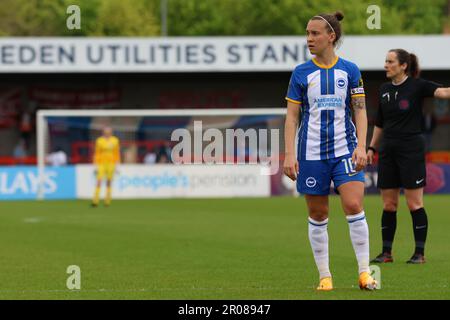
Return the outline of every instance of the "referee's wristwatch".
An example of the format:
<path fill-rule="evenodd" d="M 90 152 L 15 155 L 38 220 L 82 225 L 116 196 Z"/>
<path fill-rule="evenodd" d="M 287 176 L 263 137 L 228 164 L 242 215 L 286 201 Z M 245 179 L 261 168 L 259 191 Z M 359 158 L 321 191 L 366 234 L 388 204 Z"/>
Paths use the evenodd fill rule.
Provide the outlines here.
<path fill-rule="evenodd" d="M 370 146 L 369 145 L 368 150 L 372 150 L 373 152 L 374 153 L 378 152 L 377 151 L 374 147 Z"/>

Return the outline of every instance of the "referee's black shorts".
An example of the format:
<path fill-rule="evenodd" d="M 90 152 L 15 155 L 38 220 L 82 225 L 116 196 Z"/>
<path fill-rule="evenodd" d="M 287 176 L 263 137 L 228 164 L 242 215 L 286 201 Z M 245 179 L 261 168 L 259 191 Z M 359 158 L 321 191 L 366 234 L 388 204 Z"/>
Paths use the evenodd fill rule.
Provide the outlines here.
<path fill-rule="evenodd" d="M 379 150 L 378 178 L 377 187 L 381 189 L 394 189 L 398 188 L 413 189 L 424 187 L 426 183 L 425 143 L 425 139 L 423 135 L 415 135 L 407 138 L 397 139 L 383 138 Z"/>

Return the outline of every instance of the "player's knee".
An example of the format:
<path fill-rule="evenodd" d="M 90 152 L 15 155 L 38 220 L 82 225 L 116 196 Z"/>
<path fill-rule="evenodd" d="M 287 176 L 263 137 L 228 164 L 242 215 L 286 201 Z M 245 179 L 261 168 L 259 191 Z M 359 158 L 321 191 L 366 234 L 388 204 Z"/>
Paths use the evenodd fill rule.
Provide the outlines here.
<path fill-rule="evenodd" d="M 397 211 L 398 203 L 398 201 L 389 199 L 390 200 L 384 200 L 383 207 L 384 210 L 387 211 L 393 211 L 391 212 Z"/>
<path fill-rule="evenodd" d="M 361 212 L 362 210 L 363 212 L 363 207 L 361 202 L 357 200 L 349 200 L 344 203 L 344 211 L 348 214 L 356 214 Z"/>
<path fill-rule="evenodd" d="M 327 219 L 328 217 L 328 212 L 322 212 L 318 211 L 320 212 L 311 212 L 309 216 L 314 220 L 318 222 L 321 222 Z"/>
<path fill-rule="evenodd" d="M 322 221 L 328 218 L 329 208 L 329 207 L 327 202 L 320 202 L 316 201 L 312 202 L 310 201 L 311 202 L 307 202 L 308 206 L 308 210 L 309 216 L 313 219 L 317 221 Z"/>
<path fill-rule="evenodd" d="M 407 205 L 410 211 L 414 211 L 419 209 L 423 207 L 423 201 L 422 203 L 421 199 L 407 199 Z"/>

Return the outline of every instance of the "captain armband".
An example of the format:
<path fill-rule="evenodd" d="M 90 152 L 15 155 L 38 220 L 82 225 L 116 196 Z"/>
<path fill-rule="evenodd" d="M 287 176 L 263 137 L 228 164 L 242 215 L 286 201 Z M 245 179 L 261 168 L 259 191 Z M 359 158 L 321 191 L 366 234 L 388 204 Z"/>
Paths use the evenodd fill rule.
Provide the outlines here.
<path fill-rule="evenodd" d="M 365 93 L 364 88 L 362 87 L 359 87 L 351 89 L 351 93 L 352 97 L 354 95 L 364 95 Z"/>

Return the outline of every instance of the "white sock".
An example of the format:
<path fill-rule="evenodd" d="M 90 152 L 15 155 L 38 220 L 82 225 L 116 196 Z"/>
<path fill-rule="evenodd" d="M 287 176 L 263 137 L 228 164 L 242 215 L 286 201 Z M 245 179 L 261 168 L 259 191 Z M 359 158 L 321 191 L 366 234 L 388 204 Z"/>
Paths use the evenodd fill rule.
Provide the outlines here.
<path fill-rule="evenodd" d="M 311 218 L 308 218 L 309 224 L 308 222 L 309 227 L 308 228 L 309 238 L 315 261 L 320 275 L 320 279 L 327 277 L 331 277 L 331 274 L 329 268 L 328 239 L 328 234 L 327 227 L 328 219 L 321 221 L 316 221 Z"/>
<path fill-rule="evenodd" d="M 364 272 L 370 272 L 369 263 L 369 232 L 367 222 L 365 216 L 365 212 L 363 211 L 355 215 L 351 215 L 346 217 L 349 225 L 350 235 L 352 243 L 358 263 L 359 273 Z"/>

